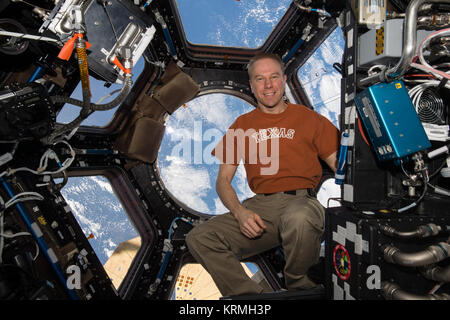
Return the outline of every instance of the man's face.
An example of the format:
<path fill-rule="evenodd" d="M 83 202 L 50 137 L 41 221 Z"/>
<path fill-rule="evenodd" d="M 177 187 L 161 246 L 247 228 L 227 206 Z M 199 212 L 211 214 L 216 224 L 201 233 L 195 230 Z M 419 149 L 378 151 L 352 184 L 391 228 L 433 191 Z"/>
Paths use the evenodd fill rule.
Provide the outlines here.
<path fill-rule="evenodd" d="M 283 74 L 282 69 L 278 62 L 269 58 L 264 58 L 255 62 L 251 71 L 250 84 L 252 91 L 258 103 L 258 105 L 269 109 L 272 109 L 283 104 L 283 98 L 285 87 L 286 76 Z"/>

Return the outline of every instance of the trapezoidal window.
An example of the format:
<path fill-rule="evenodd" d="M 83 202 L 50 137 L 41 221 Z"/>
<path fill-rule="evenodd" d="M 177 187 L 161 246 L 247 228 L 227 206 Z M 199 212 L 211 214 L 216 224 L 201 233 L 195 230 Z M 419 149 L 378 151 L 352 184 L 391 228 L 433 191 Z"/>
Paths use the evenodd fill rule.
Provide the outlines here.
<path fill-rule="evenodd" d="M 306 93 L 315 111 L 326 117 L 339 129 L 339 116 L 341 108 L 340 93 L 341 95 L 341 74 L 332 66 L 336 63 L 342 64 L 342 59 L 345 41 L 340 27 L 337 27 L 300 68 L 297 73 L 298 79 Z"/>
<path fill-rule="evenodd" d="M 336 63 L 341 64 L 345 42 L 341 28 L 337 27 L 318 48 L 300 68 L 297 73 L 298 79 L 306 93 L 315 111 L 329 119 L 339 129 L 339 117 L 341 109 L 341 74 L 332 66 Z M 317 196 L 318 199 L 325 208 L 341 205 L 335 200 L 339 198 L 341 193 L 340 186 L 334 183 L 334 179 L 327 179 L 321 186 Z"/>
<path fill-rule="evenodd" d="M 90 76 L 89 78 L 91 90 L 91 103 L 104 104 L 112 101 L 119 93 L 122 87 L 122 84 L 113 83 L 109 88 L 105 87 L 105 82 Z M 104 127 L 112 120 L 119 105 L 109 110 L 93 112 L 88 118 L 84 119 L 81 125 L 86 126 Z M 66 103 L 58 114 L 56 121 L 62 124 L 70 123 L 72 121 L 79 115 L 81 108 L 70 104 Z M 142 56 L 136 64 L 132 71 L 133 84 L 144 69 L 144 59 Z M 81 81 L 72 93 L 70 97 L 82 101 L 82 96 Z"/>
<path fill-rule="evenodd" d="M 254 109 L 252 105 L 239 98 L 225 94 L 214 93 L 195 98 L 177 110 L 167 119 L 165 132 L 158 155 L 158 168 L 163 183 L 168 191 L 179 201 L 189 208 L 202 213 L 215 215 L 224 213 L 228 211 L 222 203 L 215 190 L 215 183 L 219 166 L 219 160 L 210 154 L 225 134 L 227 130 L 237 117 Z M 255 195 L 248 186 L 244 167 L 241 163 L 238 168 L 232 183 L 240 201 Z"/>
<path fill-rule="evenodd" d="M 118 289 L 130 266 L 137 252 L 141 245 L 141 239 L 115 194 L 111 185 L 105 177 L 101 176 L 86 176 L 82 177 L 69 177 L 68 181 L 61 192 L 66 201 L 70 206 L 79 225 L 88 239 L 95 253 L 104 267 L 114 286 Z"/>
<path fill-rule="evenodd" d="M 180 269 L 174 289 L 171 296 L 171 300 L 216 300 L 221 299 L 222 295 L 208 272 L 198 263 L 187 263 Z M 257 265 L 251 262 L 241 262 L 241 265 L 248 276 L 254 281 L 260 284 L 265 281 L 264 287 L 270 287 L 262 272 Z"/>
<path fill-rule="evenodd" d="M 258 48 L 264 43 L 274 28 L 286 12 L 292 0 L 263 0 L 249 1 L 223 0 L 219 1 L 203 0 L 176 0 L 176 1 L 183 25 L 187 40 L 194 44 L 233 47 Z"/>

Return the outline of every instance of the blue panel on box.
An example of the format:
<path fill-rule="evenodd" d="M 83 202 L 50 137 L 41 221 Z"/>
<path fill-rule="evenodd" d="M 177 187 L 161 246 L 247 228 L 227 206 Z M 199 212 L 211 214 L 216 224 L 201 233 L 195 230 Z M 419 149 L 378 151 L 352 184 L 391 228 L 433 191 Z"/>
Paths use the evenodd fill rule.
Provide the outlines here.
<path fill-rule="evenodd" d="M 421 150 L 428 148 L 431 144 L 425 132 L 413 105 L 403 82 L 399 80 L 389 83 L 382 83 L 369 87 L 355 97 L 355 104 L 357 108 L 379 160 L 385 160 L 401 158 Z"/>

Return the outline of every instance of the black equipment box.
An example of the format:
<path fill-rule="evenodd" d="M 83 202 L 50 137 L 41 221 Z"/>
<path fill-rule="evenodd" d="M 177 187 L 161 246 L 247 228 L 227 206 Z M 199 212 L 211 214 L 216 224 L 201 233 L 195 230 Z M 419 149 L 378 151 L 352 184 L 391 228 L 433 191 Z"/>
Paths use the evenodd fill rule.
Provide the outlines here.
<path fill-rule="evenodd" d="M 326 298 L 333 300 L 372 300 L 385 299 L 380 284 L 384 282 L 394 282 L 401 290 L 415 295 L 426 296 L 438 288 L 437 293 L 450 293 L 450 284 L 446 283 L 439 287 L 437 282 L 425 278 L 420 267 L 409 267 L 386 262 L 384 256 L 384 250 L 386 246 L 393 246 L 406 253 L 414 253 L 424 250 L 428 247 L 448 240 L 450 228 L 450 215 L 446 212 L 431 215 L 403 214 L 357 211 L 344 207 L 335 207 L 326 210 L 325 268 L 325 280 Z M 410 233 L 419 227 L 429 224 L 433 224 L 440 227 L 440 233 L 425 237 L 418 237 L 402 238 L 387 234 L 383 229 L 387 226 L 404 233 Z M 450 266 L 450 257 L 436 264 L 443 268 Z"/>

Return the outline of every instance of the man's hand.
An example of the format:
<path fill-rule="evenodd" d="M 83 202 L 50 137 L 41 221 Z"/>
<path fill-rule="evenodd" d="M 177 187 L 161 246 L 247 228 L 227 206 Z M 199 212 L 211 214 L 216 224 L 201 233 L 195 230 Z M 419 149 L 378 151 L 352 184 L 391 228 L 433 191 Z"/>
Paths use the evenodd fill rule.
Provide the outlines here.
<path fill-rule="evenodd" d="M 261 236 L 266 228 L 266 226 L 260 216 L 256 213 L 250 210 L 245 208 L 241 208 L 238 212 L 235 213 L 235 216 L 239 223 L 240 227 L 240 231 L 246 236 L 251 239 Z"/>
<path fill-rule="evenodd" d="M 221 164 L 219 168 L 218 177 L 216 181 L 216 190 L 219 197 L 223 203 L 230 211 L 237 220 L 240 226 L 240 231 L 246 236 L 251 239 L 261 236 L 266 227 L 260 216 L 254 212 L 242 206 L 238 199 L 235 191 L 231 185 L 231 183 L 237 168 L 235 165 Z"/>

